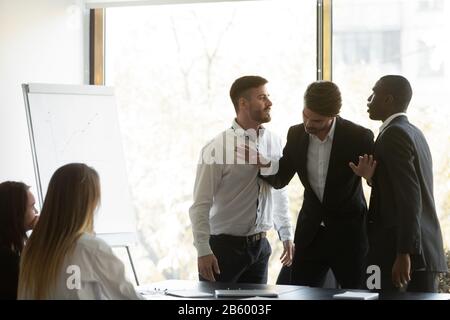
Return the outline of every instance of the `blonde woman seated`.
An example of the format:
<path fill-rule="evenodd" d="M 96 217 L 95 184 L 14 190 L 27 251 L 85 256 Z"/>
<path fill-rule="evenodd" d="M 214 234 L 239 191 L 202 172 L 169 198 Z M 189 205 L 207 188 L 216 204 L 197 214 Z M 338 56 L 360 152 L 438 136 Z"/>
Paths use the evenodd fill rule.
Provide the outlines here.
<path fill-rule="evenodd" d="M 93 229 L 94 214 L 100 201 L 100 184 L 97 172 L 84 164 L 72 163 L 59 168 L 53 175 L 50 181 L 39 221 L 26 245 L 21 258 L 18 294 L 18 299 L 138 299 L 142 298 L 135 290 L 132 284 L 126 279 L 123 264 L 114 254 L 111 249 L 104 241 L 95 237 Z"/>

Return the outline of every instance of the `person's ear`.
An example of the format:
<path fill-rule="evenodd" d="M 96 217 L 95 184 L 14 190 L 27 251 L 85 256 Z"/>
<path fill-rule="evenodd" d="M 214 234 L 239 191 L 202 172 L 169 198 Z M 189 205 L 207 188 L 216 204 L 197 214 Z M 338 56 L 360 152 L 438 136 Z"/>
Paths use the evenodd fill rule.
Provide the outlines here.
<path fill-rule="evenodd" d="M 238 101 L 239 109 L 240 110 L 246 110 L 248 106 L 248 102 L 246 98 L 242 97 L 240 97 Z"/>
<path fill-rule="evenodd" d="M 385 101 L 386 103 L 391 104 L 394 102 L 394 98 L 392 94 L 388 94 L 387 96 L 386 94 Z"/>

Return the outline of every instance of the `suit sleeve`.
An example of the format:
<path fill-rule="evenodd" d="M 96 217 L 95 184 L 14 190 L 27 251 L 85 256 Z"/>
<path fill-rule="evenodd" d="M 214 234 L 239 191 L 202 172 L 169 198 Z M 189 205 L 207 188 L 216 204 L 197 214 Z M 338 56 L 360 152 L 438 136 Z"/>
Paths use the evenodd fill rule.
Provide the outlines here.
<path fill-rule="evenodd" d="M 271 168 L 261 168 L 261 177 L 274 187 L 276 189 L 280 189 L 286 186 L 290 181 L 295 173 L 294 157 L 294 153 L 299 151 L 295 150 L 294 139 L 294 131 L 292 126 L 288 132 L 286 145 L 283 150 L 283 155 L 278 161 L 274 160 L 271 163 Z"/>
<path fill-rule="evenodd" d="M 414 164 L 415 156 L 415 149 L 413 143 L 409 138 L 400 128 L 392 127 L 384 134 L 383 145 L 383 161 L 388 173 L 394 192 L 393 196 L 395 209 L 398 218 L 397 253 L 420 254 L 421 233 L 420 218 L 421 203 L 422 201 L 419 181 Z"/>
<path fill-rule="evenodd" d="M 366 154 L 370 155 L 373 154 L 374 150 L 374 135 L 372 131 L 367 129 L 366 129 L 363 134 L 361 150 L 362 154 Z"/>

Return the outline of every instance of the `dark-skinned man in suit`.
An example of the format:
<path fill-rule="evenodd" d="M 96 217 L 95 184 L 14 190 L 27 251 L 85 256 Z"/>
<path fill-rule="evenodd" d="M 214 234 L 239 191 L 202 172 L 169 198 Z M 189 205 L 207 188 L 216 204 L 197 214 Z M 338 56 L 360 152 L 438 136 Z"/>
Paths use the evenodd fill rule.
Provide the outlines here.
<path fill-rule="evenodd" d="M 408 121 L 406 111 L 412 96 L 411 85 L 406 78 L 396 75 L 387 75 L 377 81 L 368 100 L 368 111 L 370 119 L 383 122 L 375 144 L 373 158 L 364 156 L 359 159 L 358 166 L 353 163 L 349 164 L 356 174 L 364 177 L 372 188 L 368 219 L 369 250 L 368 265 L 380 267 L 381 279 L 381 291 L 438 292 L 438 273 L 448 271 L 443 248 L 443 241 L 433 195 L 433 182 L 432 159 L 429 147 L 423 133 L 415 126 Z"/>

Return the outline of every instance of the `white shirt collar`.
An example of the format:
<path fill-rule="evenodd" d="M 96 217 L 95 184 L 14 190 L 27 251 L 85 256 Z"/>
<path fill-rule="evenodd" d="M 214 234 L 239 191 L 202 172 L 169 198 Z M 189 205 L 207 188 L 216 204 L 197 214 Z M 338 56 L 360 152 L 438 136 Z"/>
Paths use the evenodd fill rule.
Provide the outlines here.
<path fill-rule="evenodd" d="M 380 134 L 392 121 L 392 120 L 400 116 L 407 116 L 407 114 L 403 112 L 399 112 L 401 113 L 397 113 L 393 114 L 386 119 L 381 126 L 379 130 Z"/>
<path fill-rule="evenodd" d="M 333 120 L 333 123 L 328 134 L 329 135 L 327 135 L 330 140 L 333 140 L 334 136 L 335 129 L 336 123 L 336 116 Z"/>
<path fill-rule="evenodd" d="M 257 137 L 255 136 L 256 132 L 255 133 L 253 129 L 250 129 L 246 130 L 241 127 L 236 120 L 235 118 L 232 123 L 232 128 L 237 136 L 244 136 L 248 137 L 253 140 L 256 140 Z M 259 137 L 261 137 L 263 136 L 265 131 L 265 127 L 262 125 L 260 125 L 258 132 Z"/>

